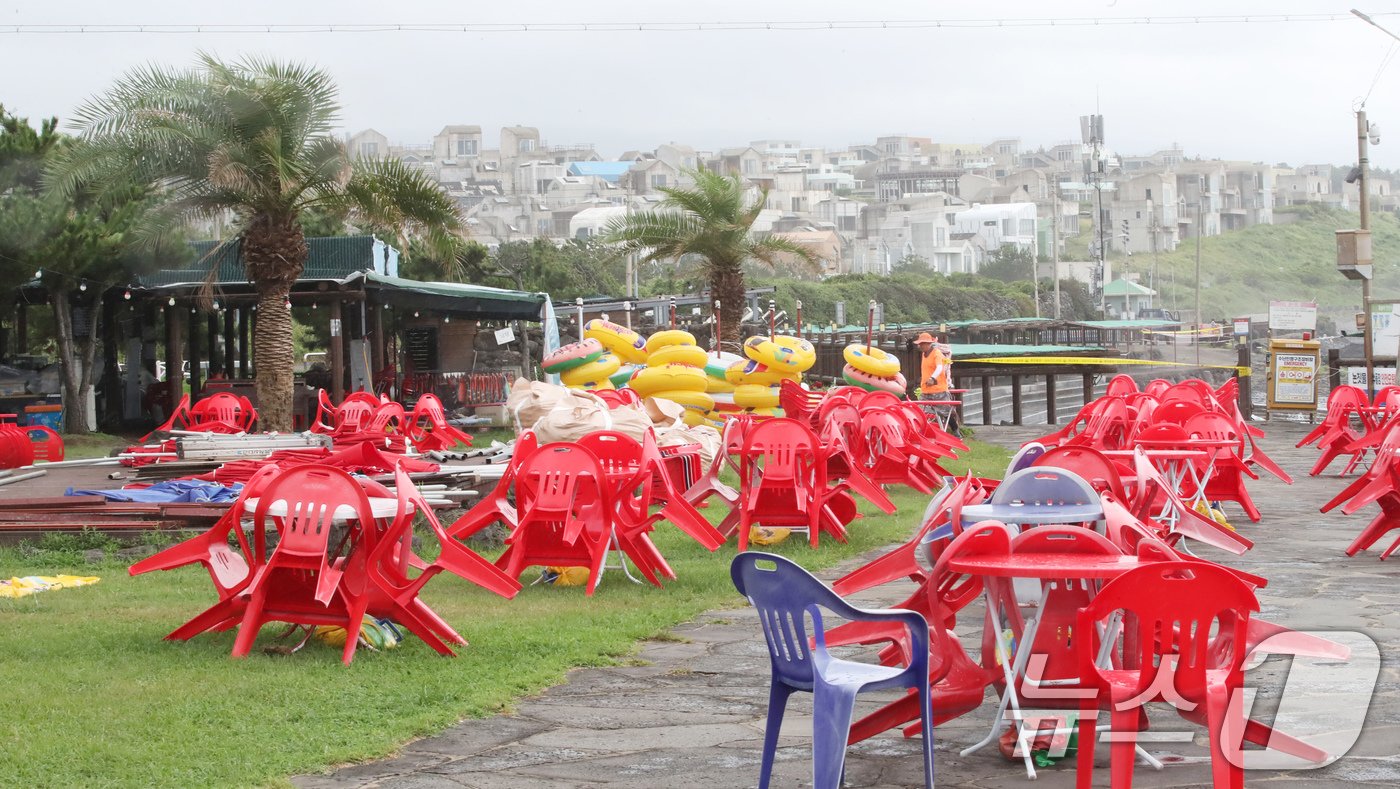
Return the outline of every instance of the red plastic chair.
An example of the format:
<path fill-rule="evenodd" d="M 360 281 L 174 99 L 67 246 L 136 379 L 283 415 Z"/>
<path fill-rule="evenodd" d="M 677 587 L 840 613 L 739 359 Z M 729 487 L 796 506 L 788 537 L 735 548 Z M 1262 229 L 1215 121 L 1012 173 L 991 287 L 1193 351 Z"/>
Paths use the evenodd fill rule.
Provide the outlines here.
<path fill-rule="evenodd" d="M 1100 493 L 1107 492 L 1120 500 L 1130 500 L 1122 476 L 1123 469 L 1099 451 L 1085 446 L 1062 446 L 1048 451 L 1033 461 L 1031 466 L 1060 468 L 1073 472 L 1081 477 Z"/>
<path fill-rule="evenodd" d="M 1164 392 L 1171 388 L 1173 384 L 1165 379 L 1154 379 L 1142 390 L 1159 400 Z"/>
<path fill-rule="evenodd" d="M 624 406 L 637 404 L 642 401 L 634 389 L 619 389 L 617 390 L 598 390 L 591 392 L 612 410 Z"/>
<path fill-rule="evenodd" d="M 1116 397 L 1125 397 L 1132 394 L 1139 393 L 1139 389 L 1135 380 L 1131 376 L 1121 373 L 1114 376 L 1109 382 L 1105 391 L 1105 396 Z"/>
<path fill-rule="evenodd" d="M 20 428 L 30 446 L 31 460 L 42 460 L 50 462 L 63 461 L 65 454 L 65 446 L 61 435 L 47 426 L 37 425 L 32 425 Z M 30 465 L 26 463 L 20 465 Z"/>
<path fill-rule="evenodd" d="M 919 563 L 919 553 L 928 534 L 938 527 L 949 525 L 951 530 L 961 531 L 959 519 L 952 517 L 963 505 L 982 502 L 986 494 L 974 485 L 970 475 L 953 485 L 946 486 L 934 497 L 920 526 L 906 542 L 843 576 L 831 585 L 841 596 L 848 596 L 904 577 L 921 584 L 927 577 L 926 568 Z"/>
<path fill-rule="evenodd" d="M 332 467 L 302 466 L 287 471 L 270 483 L 261 497 L 254 517 L 256 530 L 264 532 L 272 504 L 285 501 L 287 515 L 282 520 L 279 542 L 266 563 L 258 567 L 250 585 L 239 593 L 247 600 L 233 648 L 235 658 L 248 655 L 264 622 L 279 621 L 299 625 L 330 625 L 344 627 L 349 634 L 358 633 L 369 603 L 365 565 L 374 548 L 374 520 L 364 489 L 348 474 Z M 336 510 L 349 506 L 358 525 L 348 532 L 357 535 L 347 554 L 333 560 L 327 555 Z M 347 665 L 352 661 L 359 638 L 347 637 L 341 660 Z"/>
<path fill-rule="evenodd" d="M 184 429 L 194 432 L 234 433 L 243 432 L 243 425 L 248 421 L 243 413 L 243 406 L 239 397 L 227 392 L 218 392 L 205 397 L 193 405 L 189 410 L 188 424 Z"/>
<path fill-rule="evenodd" d="M 140 438 L 140 442 L 144 443 L 157 433 L 166 433 L 180 426 L 188 424 L 190 416 L 190 394 L 184 394 L 165 422 Z"/>
<path fill-rule="evenodd" d="M 1161 401 L 1154 410 L 1153 415 L 1154 424 L 1161 424 L 1166 423 L 1182 425 L 1193 416 L 1206 411 L 1205 407 L 1198 403 L 1186 400 L 1175 400 L 1173 401 Z"/>
<path fill-rule="evenodd" d="M 1248 491 L 1245 482 L 1245 478 L 1258 479 L 1241 460 L 1245 452 L 1246 437 L 1238 431 L 1234 423 L 1222 414 L 1210 413 L 1201 413 L 1188 420 L 1183 427 L 1192 438 L 1235 443 L 1235 448 L 1227 451 L 1218 449 L 1207 450 L 1214 453 L 1214 465 L 1210 478 L 1206 480 L 1205 497 L 1212 501 L 1232 501 L 1240 504 L 1252 521 L 1257 522 L 1262 518 Z M 1203 471 L 1207 463 L 1203 461 L 1199 465 Z"/>
<path fill-rule="evenodd" d="M 1205 721 L 1210 738 L 1213 782 L 1216 787 L 1243 787 L 1242 755 L 1238 752 L 1240 735 L 1247 733 L 1241 706 L 1246 629 L 1250 615 L 1260 609 L 1251 587 L 1223 568 L 1187 562 L 1160 562 L 1132 570 L 1109 582 L 1077 616 L 1079 672 L 1089 693 L 1082 701 L 1079 733 L 1078 786 L 1091 786 L 1097 713 L 1100 708 L 1109 708 L 1114 736 L 1112 746 L 1112 784 L 1116 787 L 1131 787 L 1135 752 L 1134 733 L 1143 727 L 1145 702 L 1171 702 L 1186 718 Z M 1099 625 L 1111 628 L 1106 622 L 1121 611 L 1123 636 L 1111 649 L 1114 661 L 1108 669 L 1097 665 L 1103 642 Z"/>
<path fill-rule="evenodd" d="M 840 518 L 831 508 L 835 494 L 848 488 L 847 482 L 828 485 L 825 460 L 820 443 L 807 424 L 786 418 L 773 418 L 754 425 L 745 435 L 740 464 L 740 490 L 737 525 L 740 552 L 747 550 L 750 527 L 758 524 L 807 530 L 810 544 L 815 547 L 823 530 L 844 543 L 845 534 Z"/>
<path fill-rule="evenodd" d="M 511 498 L 519 468 L 538 448 L 538 439 L 533 431 L 528 430 L 517 436 L 511 458 L 496 485 L 474 506 L 448 527 L 447 532 L 452 538 L 465 539 L 499 521 L 513 532 L 518 524 L 519 511 L 516 504 Z"/>
<path fill-rule="evenodd" d="M 470 447 L 473 443 L 470 435 L 450 425 L 447 420 L 445 410 L 439 398 L 430 393 L 424 393 L 417 399 L 411 413 L 405 419 L 405 427 L 408 438 L 420 452 L 437 451 L 450 449 L 460 444 Z"/>
<path fill-rule="evenodd" d="M 942 478 L 950 474 L 938 464 L 940 453 L 922 441 L 903 418 L 896 413 L 882 408 L 862 408 L 855 448 L 858 464 L 868 478 L 875 484 L 903 484 L 928 495 L 941 484 Z"/>
<path fill-rule="evenodd" d="M 515 476 L 515 491 L 519 520 L 506 542 L 507 548 L 495 564 L 509 576 L 518 579 L 527 566 L 586 566 L 590 574 L 586 594 L 591 597 L 601 579 L 603 565 L 612 541 L 615 512 L 610 496 L 611 487 L 605 471 L 591 452 L 575 444 L 551 443 L 534 450 L 520 465 Z"/>
<path fill-rule="evenodd" d="M 166 636 L 166 640 L 186 640 L 215 627 L 235 624 L 245 608 L 237 596 L 251 581 L 253 570 L 261 561 L 250 546 L 242 528 L 242 521 L 247 516 L 244 501 L 260 496 L 263 490 L 281 471 L 270 465 L 264 467 L 245 484 L 237 499 L 208 531 L 165 549 L 130 566 L 128 572 L 132 577 L 150 572 L 170 570 L 196 563 L 202 564 L 208 573 L 219 599 L 216 604 Z M 229 544 L 229 536 L 234 536 L 238 546 L 237 552 Z"/>
<path fill-rule="evenodd" d="M 465 546 L 447 536 L 432 509 L 401 466 L 395 470 L 395 493 L 399 503 L 398 513 L 391 527 L 382 535 L 367 566 L 370 589 L 369 614 L 402 624 L 438 652 L 449 656 L 454 654 L 444 641 L 460 644 L 468 643 L 417 597 L 426 582 L 445 570 L 508 599 L 513 598 L 522 588 L 518 581 L 508 576 L 493 564 Z M 439 557 L 412 580 L 408 576 L 409 542 L 413 535 L 412 525 L 416 515 L 421 515 L 439 542 Z"/>

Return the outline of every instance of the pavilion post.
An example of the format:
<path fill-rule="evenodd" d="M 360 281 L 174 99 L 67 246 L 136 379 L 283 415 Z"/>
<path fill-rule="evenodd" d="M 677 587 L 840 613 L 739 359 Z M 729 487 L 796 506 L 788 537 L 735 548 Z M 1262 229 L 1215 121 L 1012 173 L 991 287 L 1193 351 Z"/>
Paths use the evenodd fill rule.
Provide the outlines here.
<path fill-rule="evenodd" d="M 236 337 L 234 320 L 235 316 L 235 309 L 226 306 L 223 312 L 223 329 L 222 333 L 223 345 L 223 365 L 225 377 L 231 379 L 236 377 L 235 365 L 236 361 L 235 350 L 235 341 Z"/>
<path fill-rule="evenodd" d="M 343 401 L 345 396 L 344 375 L 344 348 L 342 318 L 342 303 L 338 298 L 330 301 L 330 346 L 329 350 L 332 398 L 334 402 L 339 403 Z"/>
<path fill-rule="evenodd" d="M 187 323 L 188 353 L 190 367 L 189 388 L 192 403 L 196 401 L 202 388 L 201 375 L 201 351 L 198 316 L 192 308 L 190 309 L 190 318 Z"/>
<path fill-rule="evenodd" d="M 239 378 L 246 379 L 251 377 L 249 348 L 250 324 L 252 317 L 252 310 L 246 306 L 239 309 L 238 331 L 239 335 L 238 346 L 238 354 Z"/>
<path fill-rule="evenodd" d="M 384 335 L 383 306 L 376 303 L 370 307 L 371 332 L 373 336 L 371 343 L 372 364 L 374 368 L 371 374 L 377 374 L 385 365 L 385 346 Z"/>
<path fill-rule="evenodd" d="M 169 406 L 172 412 L 183 396 L 183 353 L 181 337 L 181 308 L 174 305 L 169 305 L 165 308 L 166 350 L 166 375 L 169 392 Z"/>

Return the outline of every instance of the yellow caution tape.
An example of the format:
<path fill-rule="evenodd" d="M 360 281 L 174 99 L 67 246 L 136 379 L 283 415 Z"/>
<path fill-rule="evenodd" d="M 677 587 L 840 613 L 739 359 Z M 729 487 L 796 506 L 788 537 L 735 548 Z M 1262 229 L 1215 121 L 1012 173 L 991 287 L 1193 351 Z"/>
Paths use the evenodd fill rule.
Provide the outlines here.
<path fill-rule="evenodd" d="M 1026 356 L 1024 357 L 997 357 L 955 360 L 955 363 L 972 364 L 990 363 L 995 364 L 1036 364 L 1093 365 L 1120 366 L 1127 365 L 1150 366 L 1183 367 L 1202 369 L 1218 369 L 1235 371 L 1239 376 L 1248 376 L 1252 374 L 1249 367 L 1226 365 L 1194 364 L 1181 362 L 1112 357 L 1065 356 Z"/>

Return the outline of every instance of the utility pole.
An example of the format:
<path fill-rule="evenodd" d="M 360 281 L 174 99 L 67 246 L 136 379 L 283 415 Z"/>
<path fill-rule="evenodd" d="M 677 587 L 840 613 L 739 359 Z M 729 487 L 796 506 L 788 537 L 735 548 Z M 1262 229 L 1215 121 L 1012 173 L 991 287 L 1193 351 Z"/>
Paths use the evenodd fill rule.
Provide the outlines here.
<path fill-rule="evenodd" d="M 1052 182 L 1053 205 L 1052 212 L 1052 274 L 1054 294 L 1054 316 L 1057 320 L 1061 318 L 1060 275 L 1059 264 L 1060 245 L 1059 236 L 1059 224 L 1061 220 L 1061 210 L 1058 178 Z"/>
<path fill-rule="evenodd" d="M 1369 206 L 1368 139 L 1370 131 L 1365 110 L 1360 108 L 1357 113 L 1359 188 L 1360 193 L 1359 200 L 1360 228 L 1363 232 L 1369 232 L 1370 228 Z M 1371 302 L 1371 280 L 1369 276 L 1361 279 L 1362 287 L 1363 312 L 1365 319 L 1365 325 L 1363 333 L 1363 352 L 1365 363 L 1368 396 L 1374 397 L 1375 389 L 1373 350 L 1373 320 Z M 1400 370 L 1400 360 L 1396 367 Z"/>
<path fill-rule="evenodd" d="M 1196 348 L 1196 363 L 1198 367 L 1201 363 L 1200 354 L 1201 327 L 1202 323 L 1201 304 L 1201 240 L 1203 233 L 1202 223 L 1204 194 L 1198 183 L 1196 235 L 1195 274 L 1195 330 L 1193 337 Z"/>

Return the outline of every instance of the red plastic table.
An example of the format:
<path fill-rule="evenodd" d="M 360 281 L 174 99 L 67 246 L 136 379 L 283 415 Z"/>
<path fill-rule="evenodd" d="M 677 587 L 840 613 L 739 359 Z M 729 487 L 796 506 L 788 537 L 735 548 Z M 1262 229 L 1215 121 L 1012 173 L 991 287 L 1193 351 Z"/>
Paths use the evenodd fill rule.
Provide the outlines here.
<path fill-rule="evenodd" d="M 1194 461 L 1184 456 L 1169 458 L 1163 456 L 1164 466 L 1159 467 L 1163 475 L 1176 489 L 1183 500 L 1193 507 L 1201 501 L 1207 501 L 1205 493 L 1207 484 L 1213 475 L 1216 458 L 1221 450 L 1230 450 L 1239 447 L 1239 441 L 1194 438 L 1192 439 L 1160 442 L 1138 440 L 1137 444 L 1149 452 L 1168 452 L 1179 453 L 1188 452 L 1203 453 L 1206 466 L 1198 471 Z M 1194 489 L 1188 493 L 1182 486 L 1188 481 Z M 1201 459 L 1202 455 L 1197 453 L 1196 459 Z"/>
<path fill-rule="evenodd" d="M 948 563 L 949 570 L 981 576 L 985 578 L 1080 579 L 1108 580 L 1143 565 L 1143 561 L 1134 556 L 1039 553 L 1025 553 L 992 557 L 980 556 L 951 558 Z M 1039 623 L 1047 604 L 1049 587 L 1043 585 L 1040 601 L 1030 621 L 1026 623 L 1014 657 L 1006 655 L 1006 645 L 1001 636 L 1005 629 L 993 598 L 991 584 L 984 584 L 985 603 L 995 631 L 993 640 L 998 661 L 1003 670 L 1006 683 L 990 732 L 983 740 L 961 751 L 961 756 L 969 755 L 996 741 L 1000 725 L 1009 706 L 1018 732 L 1019 744 L 1029 778 L 1035 778 L 1035 770 L 1029 745 L 1024 739 L 1021 705 L 1015 689 L 1017 677 L 1024 674 Z M 1042 685 L 1054 684 L 1054 680 L 1041 680 Z M 1104 638 L 1105 645 L 1111 644 L 1112 639 Z"/>

